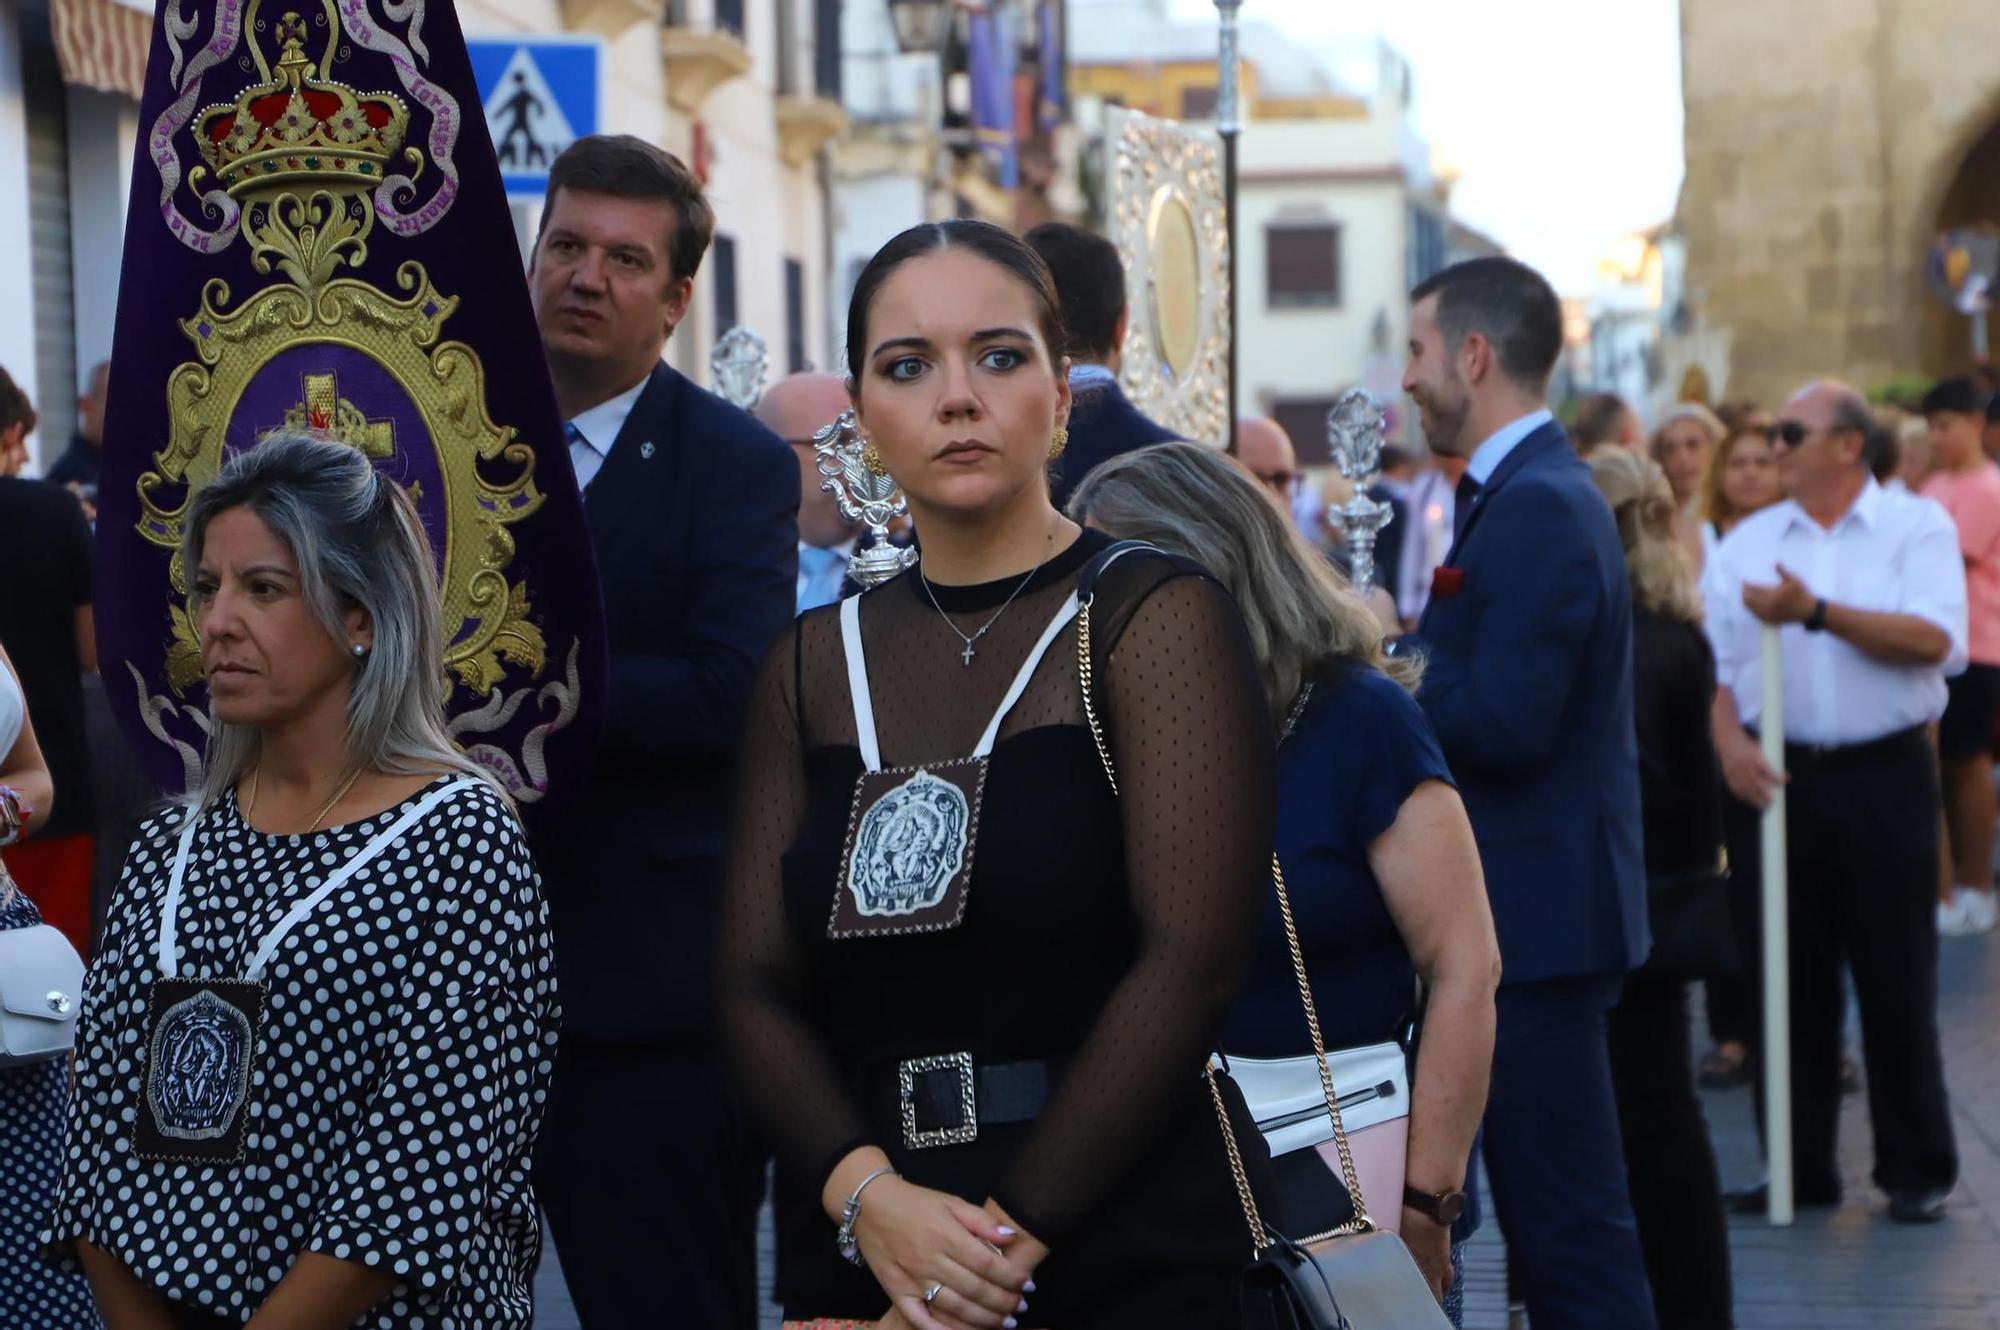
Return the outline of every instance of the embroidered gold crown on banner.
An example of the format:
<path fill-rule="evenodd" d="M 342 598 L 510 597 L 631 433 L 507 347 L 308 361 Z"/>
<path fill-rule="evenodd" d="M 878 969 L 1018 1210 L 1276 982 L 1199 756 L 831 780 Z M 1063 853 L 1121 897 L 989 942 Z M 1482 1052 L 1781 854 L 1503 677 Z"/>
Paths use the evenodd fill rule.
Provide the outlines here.
<path fill-rule="evenodd" d="M 268 201 L 283 193 L 303 194 L 310 189 L 324 189 L 345 195 L 376 188 L 404 142 L 409 118 L 405 103 L 387 92 L 361 93 L 328 77 L 339 33 L 334 24 L 324 59 L 316 65 L 306 54 L 307 25 L 297 12 L 286 12 L 275 29 L 282 51 L 276 66 L 268 68 L 253 36 L 250 49 L 266 81 L 246 90 L 233 104 L 215 104 L 198 113 L 195 126 L 199 148 L 231 196 L 249 202 Z"/>

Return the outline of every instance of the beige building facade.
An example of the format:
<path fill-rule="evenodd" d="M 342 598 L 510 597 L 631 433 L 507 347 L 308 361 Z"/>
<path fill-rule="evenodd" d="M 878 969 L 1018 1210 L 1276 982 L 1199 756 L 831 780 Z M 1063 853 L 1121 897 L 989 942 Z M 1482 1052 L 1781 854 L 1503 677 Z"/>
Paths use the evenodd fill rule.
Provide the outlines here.
<path fill-rule="evenodd" d="M 1698 320 L 1730 338 L 1729 396 L 1772 402 L 1813 375 L 1837 373 L 1866 388 L 1899 374 L 1959 372 L 1970 364 L 1968 321 L 1929 291 L 1926 256 L 1939 232 L 2000 217 L 2000 6 L 1940 0 L 1681 0 L 1687 170 L 1678 219 L 1687 241 L 1687 290 Z"/>

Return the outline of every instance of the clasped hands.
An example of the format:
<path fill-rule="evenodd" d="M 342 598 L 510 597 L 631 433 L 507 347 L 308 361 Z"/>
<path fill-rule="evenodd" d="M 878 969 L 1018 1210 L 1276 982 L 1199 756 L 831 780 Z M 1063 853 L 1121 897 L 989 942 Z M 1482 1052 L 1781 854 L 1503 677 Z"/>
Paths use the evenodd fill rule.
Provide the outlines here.
<path fill-rule="evenodd" d="M 853 1230 L 863 1258 L 892 1303 L 891 1313 L 879 1323 L 880 1330 L 1013 1330 L 1028 1307 L 1027 1294 L 1033 1293 L 1032 1271 L 1046 1253 L 1045 1247 L 1011 1225 L 995 1202 L 982 1209 L 951 1195 L 911 1184 L 898 1177 L 885 1177 L 870 1188 Z M 927 1305 L 923 1295 L 936 1284 L 942 1289 Z"/>

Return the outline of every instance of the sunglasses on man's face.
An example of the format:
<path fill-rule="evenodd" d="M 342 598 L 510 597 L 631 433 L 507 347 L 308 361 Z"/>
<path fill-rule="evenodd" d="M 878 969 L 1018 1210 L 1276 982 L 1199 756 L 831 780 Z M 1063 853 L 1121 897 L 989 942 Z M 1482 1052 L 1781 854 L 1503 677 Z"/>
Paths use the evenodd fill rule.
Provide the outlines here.
<path fill-rule="evenodd" d="M 1774 444 L 1781 443 L 1788 448 L 1796 448 L 1815 433 L 1820 431 L 1796 421 L 1787 420 L 1766 427 L 1764 432 L 1766 440 Z"/>

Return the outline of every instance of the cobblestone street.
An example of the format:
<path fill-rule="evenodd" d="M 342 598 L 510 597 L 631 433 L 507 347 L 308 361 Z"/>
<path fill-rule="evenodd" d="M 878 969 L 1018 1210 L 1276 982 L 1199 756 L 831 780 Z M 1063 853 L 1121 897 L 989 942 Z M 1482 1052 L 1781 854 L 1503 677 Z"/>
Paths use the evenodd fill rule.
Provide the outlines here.
<path fill-rule="evenodd" d="M 1892 1225 L 1881 1215 L 1882 1199 L 1868 1179 L 1872 1159 L 1864 1096 L 1849 1096 L 1844 1107 L 1841 1141 L 1847 1200 L 1836 1212 L 1805 1211 L 1791 1230 L 1774 1229 L 1758 1220 L 1731 1219 L 1731 1243 L 1735 1266 L 1737 1323 L 1741 1330 L 1897 1326 L 1939 1330 L 2000 1330 L 2000 1018 L 2000 935 L 1944 941 L 1940 1014 L 1961 1159 L 1961 1180 L 1945 1223 L 1928 1229 Z M 1753 1179 L 1761 1169 L 1748 1089 L 1704 1095 L 1726 1187 Z M 1475 1240 L 1468 1265 L 1467 1330 L 1507 1330 L 1502 1249 L 1497 1227 L 1489 1222 Z M 540 1330 L 579 1330 L 550 1252 L 537 1288 Z M 662 1314 L 659 1330 L 680 1330 L 672 1315 Z M 771 1310 L 764 1324 L 775 1330 L 778 1316 Z"/>

